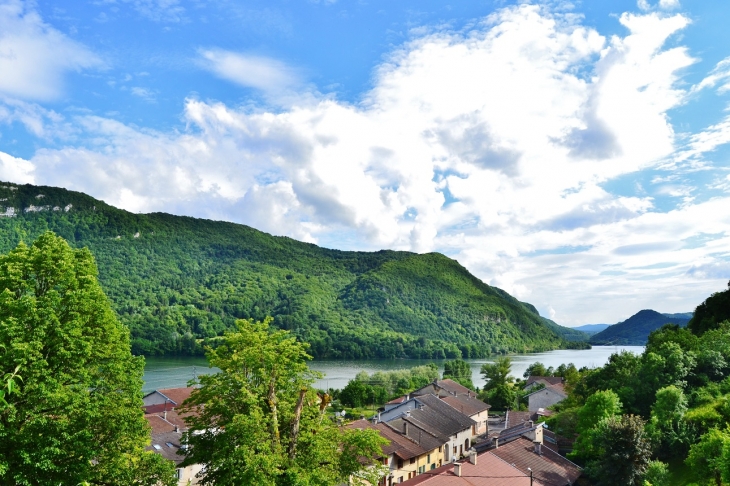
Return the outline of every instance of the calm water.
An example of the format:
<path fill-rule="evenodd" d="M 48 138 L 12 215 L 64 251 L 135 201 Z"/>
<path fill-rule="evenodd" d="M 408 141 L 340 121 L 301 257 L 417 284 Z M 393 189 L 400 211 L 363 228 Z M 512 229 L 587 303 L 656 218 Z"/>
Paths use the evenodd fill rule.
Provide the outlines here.
<path fill-rule="evenodd" d="M 513 363 L 512 374 L 520 378 L 529 365 L 535 362 L 540 362 L 547 366 L 557 367 L 561 364 L 573 363 L 579 368 L 585 366 L 590 368 L 604 365 L 611 354 L 623 350 L 639 354 L 644 351 L 644 346 L 595 346 L 590 350 L 557 350 L 541 353 L 511 355 Z M 310 368 L 325 375 L 323 379 L 314 384 L 318 388 L 342 388 L 362 370 L 369 373 L 409 368 L 420 365 L 435 362 L 443 372 L 443 360 L 349 360 L 347 361 L 317 361 L 310 363 Z M 146 359 L 144 391 L 184 386 L 197 375 L 216 373 L 219 369 L 209 368 L 205 358 L 151 358 Z M 480 369 L 483 363 L 494 362 L 491 358 L 465 360 L 471 364 L 474 386 L 482 387 L 485 383 L 480 374 Z"/>

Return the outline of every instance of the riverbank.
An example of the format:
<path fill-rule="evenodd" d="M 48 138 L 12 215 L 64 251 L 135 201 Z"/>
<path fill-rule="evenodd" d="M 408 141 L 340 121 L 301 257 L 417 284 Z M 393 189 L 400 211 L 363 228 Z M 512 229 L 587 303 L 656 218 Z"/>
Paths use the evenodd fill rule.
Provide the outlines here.
<path fill-rule="evenodd" d="M 410 368 L 429 363 L 436 363 L 442 373 L 444 360 L 334 360 L 310 362 L 310 369 L 323 373 L 324 377 L 315 383 L 316 388 L 342 388 L 362 370 L 370 373 Z M 590 368 L 604 366 L 611 354 L 624 350 L 639 354 L 643 352 L 645 346 L 594 346 L 590 350 L 557 350 L 545 352 L 509 355 L 513 360 L 512 375 L 520 378 L 529 365 L 535 362 L 542 362 L 546 367 L 572 363 L 578 368 L 585 367 Z M 210 368 L 204 357 L 181 357 L 165 358 L 151 357 L 146 360 L 143 391 L 150 391 L 156 389 L 182 387 L 197 376 L 218 372 L 217 368 Z M 485 363 L 493 362 L 493 358 L 465 360 L 470 364 L 474 386 L 482 387 L 485 383 L 480 373 L 481 366 Z"/>

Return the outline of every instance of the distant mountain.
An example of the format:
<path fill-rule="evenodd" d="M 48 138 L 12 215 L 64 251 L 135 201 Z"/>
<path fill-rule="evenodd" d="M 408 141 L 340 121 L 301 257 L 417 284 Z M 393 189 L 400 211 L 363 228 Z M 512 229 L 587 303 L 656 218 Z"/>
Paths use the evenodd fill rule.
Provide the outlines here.
<path fill-rule="evenodd" d="M 572 330 L 580 331 L 592 335 L 600 332 L 604 330 L 610 326 L 609 324 L 588 324 L 581 326 L 573 327 Z"/>
<path fill-rule="evenodd" d="M 247 226 L 160 213 L 136 214 L 124 211 L 84 194 L 53 187 L 0 183 L 0 254 L 9 251 L 21 241 L 29 243 L 50 229 L 76 247 L 88 247 L 96 258 L 101 283 L 121 321 L 130 329 L 133 353 L 151 355 L 197 354 L 202 344 L 213 343 L 240 318 L 274 318 L 273 326 L 290 331 L 299 339 L 311 345 L 310 354 L 321 359 L 484 357 L 496 353 L 541 351 L 569 347 L 585 347 L 588 343 L 570 343 L 530 305 L 522 303 L 501 289 L 487 285 L 454 260 L 438 253 L 420 254 L 398 251 L 361 252 L 332 250 L 284 237 L 276 237 Z"/>
<path fill-rule="evenodd" d="M 667 314 L 662 314 L 653 310 L 642 310 L 625 321 L 607 327 L 605 330 L 591 336 L 589 343 L 597 345 L 645 345 L 649 335 L 652 331 L 661 327 L 666 324 L 676 324 L 682 327 L 686 327 L 693 313 Z"/>

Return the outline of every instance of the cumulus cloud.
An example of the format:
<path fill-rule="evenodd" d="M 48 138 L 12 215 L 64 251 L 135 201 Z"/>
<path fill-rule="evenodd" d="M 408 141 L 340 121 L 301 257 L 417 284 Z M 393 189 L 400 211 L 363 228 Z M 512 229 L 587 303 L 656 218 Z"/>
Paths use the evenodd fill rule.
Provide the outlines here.
<path fill-rule="evenodd" d="M 714 289 L 710 269 L 723 267 L 716 256 L 698 263 L 712 250 L 730 242 L 730 202 L 725 198 L 681 205 L 668 212 L 657 211 L 653 198 L 615 195 L 603 187 L 605 182 L 665 163 L 677 154 L 678 141 L 666 112 L 696 95 L 681 86 L 680 72 L 694 61 L 685 47 L 667 47 L 666 42 L 690 23 L 686 16 L 655 13 L 620 15 L 625 34 L 606 38 L 572 14 L 555 13 L 545 6 L 521 5 L 502 9 L 465 32 L 440 30 L 414 38 L 390 54 L 375 70 L 372 89 L 356 105 L 306 93 L 279 111 L 247 110 L 193 98 L 187 99 L 183 116 L 189 129 L 181 133 L 144 130 L 99 117 L 77 116 L 72 122 L 87 135 L 85 146 L 41 149 L 31 159 L 36 181 L 81 190 L 132 211 L 163 211 L 243 222 L 276 234 L 360 249 L 396 248 L 417 251 L 445 251 L 488 282 L 554 313 L 570 325 L 602 320 L 608 306 L 619 321 L 653 302 L 668 302 L 663 311 L 686 311 Z M 279 61 L 212 48 L 199 51 L 201 64 L 218 77 L 271 94 L 295 90 L 301 82 L 297 72 Z M 720 124 L 688 138 L 702 152 L 727 142 Z M 680 242 L 704 233 L 724 235 L 690 248 Z"/>
<path fill-rule="evenodd" d="M 101 59 L 88 48 L 43 22 L 39 14 L 20 0 L 11 0 L 0 4 L 0 78 L 0 93 L 10 97 L 28 100 L 51 100 L 63 95 L 63 78 L 66 72 L 103 66 Z"/>

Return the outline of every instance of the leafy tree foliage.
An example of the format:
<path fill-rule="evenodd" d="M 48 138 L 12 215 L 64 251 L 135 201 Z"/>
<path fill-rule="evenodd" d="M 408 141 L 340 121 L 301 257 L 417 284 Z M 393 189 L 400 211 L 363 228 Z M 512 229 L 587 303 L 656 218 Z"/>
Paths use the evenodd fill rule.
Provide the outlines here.
<path fill-rule="evenodd" d="M 619 417 L 613 416 L 603 420 L 597 426 L 593 435 L 595 458 L 588 461 L 586 469 L 587 474 L 596 481 L 596 485 L 630 485 L 641 486 L 649 465 L 652 453 L 651 442 L 644 430 L 644 422 L 640 417 L 633 415 L 623 415 Z"/>
<path fill-rule="evenodd" d="M 448 359 L 485 357 L 494 353 L 541 351 L 569 345 L 530 307 L 501 290 L 483 283 L 455 261 L 437 253 L 422 255 L 405 252 L 341 252 L 266 234 L 245 226 L 162 214 L 139 215 L 120 210 L 82 194 L 55 188 L 6 184 L 0 187 L 0 213 L 10 206 L 18 211 L 14 218 L 0 218 L 0 251 L 8 251 L 22 240 L 29 240 L 51 229 L 75 246 L 88 246 L 99 264 L 99 279 L 122 323 L 130 329 L 133 353 L 147 355 L 202 354 L 203 345 L 213 345 L 227 329 L 234 329 L 237 318 L 262 320 L 272 313 L 274 327 L 291 331 L 296 338 L 310 344 L 310 353 L 317 358 L 409 358 Z M 47 210 L 24 212 L 32 205 L 37 208 L 42 203 Z"/>
<path fill-rule="evenodd" d="M 392 398 L 399 397 L 424 386 L 438 379 L 438 368 L 435 363 L 429 364 L 402 370 L 380 371 L 376 372 L 371 375 L 364 371 L 359 372 L 355 379 L 349 381 L 347 386 L 340 392 L 338 397 L 343 405 L 351 407 L 360 407 L 364 405 L 381 404 Z"/>
<path fill-rule="evenodd" d="M 451 379 L 468 388 L 473 390 L 474 386 L 472 380 L 472 373 L 470 365 L 466 361 L 459 359 L 448 361 L 444 362 L 444 368 L 443 379 Z"/>
<path fill-rule="evenodd" d="M 730 282 L 728 282 L 728 289 L 722 292 L 715 293 L 709 297 L 701 304 L 696 308 L 693 317 L 688 324 L 688 328 L 695 334 L 699 336 L 710 330 L 715 329 L 721 322 L 730 320 Z"/>
<path fill-rule="evenodd" d="M 514 408 L 517 395 L 514 385 L 514 377 L 510 376 L 512 361 L 507 355 L 496 359 L 494 363 L 486 363 L 482 365 L 481 372 L 486 382 L 482 392 L 481 399 L 489 402 L 494 410 L 504 410 L 510 408 Z"/>
<path fill-rule="evenodd" d="M 671 486 L 671 475 L 669 471 L 668 465 L 660 461 L 650 461 L 647 468 L 644 478 L 643 486 Z"/>
<path fill-rule="evenodd" d="M 128 332 L 117 320 L 96 278 L 96 268 L 91 253 L 87 249 L 74 250 L 62 239 L 50 233 L 43 233 L 31 247 L 21 244 L 0 260 L 0 371 L 5 377 L 6 391 L 10 391 L 20 369 L 22 376 L 22 394 L 5 394 L 6 406 L 0 412 L 0 480 L 3 484 L 38 485 L 117 484 L 122 485 L 173 484 L 173 466 L 160 456 L 144 450 L 149 440 L 148 426 L 143 416 L 141 395 L 143 359 L 131 356 Z"/>
<path fill-rule="evenodd" d="M 354 475 L 375 485 L 381 472 L 376 466 L 367 470 L 361 459 L 379 457 L 384 440 L 373 430 L 341 430 L 325 419 L 315 392 L 311 387 L 316 375 L 309 371 L 305 361 L 312 358 L 306 353 L 306 345 L 299 342 L 287 331 L 269 329 L 273 319 L 269 318 L 262 322 L 238 320 L 236 332 L 229 331 L 220 346 L 207 352 L 210 364 L 221 369 L 221 373 L 200 377 L 202 388 L 195 390 L 185 404 L 186 409 L 196 412 L 187 419 L 191 429 L 184 435 L 188 445 L 184 464 L 203 464 L 202 484 L 248 485 L 332 485 L 344 482 Z"/>
<path fill-rule="evenodd" d="M 719 486 L 723 484 L 723 475 L 725 480 L 730 480 L 730 465 L 727 461 L 730 447 L 730 434 L 716 429 L 712 429 L 702 436 L 699 442 L 691 446 L 686 462 L 690 467 L 694 478 L 699 481 L 713 481 Z"/>
<path fill-rule="evenodd" d="M 654 440 L 658 447 L 658 456 L 667 459 L 678 457 L 682 458 L 686 457 L 690 446 L 697 438 L 693 427 L 684 418 L 687 408 L 688 401 L 682 390 L 673 385 L 657 390 L 655 403 L 652 407 L 651 418 L 647 425 L 647 432 Z"/>

